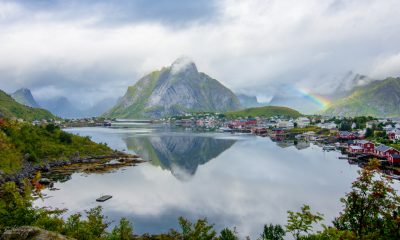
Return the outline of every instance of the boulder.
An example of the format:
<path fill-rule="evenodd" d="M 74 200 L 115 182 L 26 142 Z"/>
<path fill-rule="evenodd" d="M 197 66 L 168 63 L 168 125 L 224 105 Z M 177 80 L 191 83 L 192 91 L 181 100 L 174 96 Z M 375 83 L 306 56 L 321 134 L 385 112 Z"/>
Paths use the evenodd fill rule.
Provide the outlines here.
<path fill-rule="evenodd" d="M 70 238 L 54 232 L 47 231 L 37 227 L 27 226 L 24 226 L 20 227 L 8 230 L 5 231 L 0 239 L 9 240 L 46 240 L 50 239 L 55 240 L 73 240 L 73 238 Z"/>

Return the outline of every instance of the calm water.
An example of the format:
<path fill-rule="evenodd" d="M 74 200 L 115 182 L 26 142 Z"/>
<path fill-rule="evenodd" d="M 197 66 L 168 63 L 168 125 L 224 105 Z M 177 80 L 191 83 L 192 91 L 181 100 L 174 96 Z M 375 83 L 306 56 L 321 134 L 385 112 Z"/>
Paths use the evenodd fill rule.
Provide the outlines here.
<path fill-rule="evenodd" d="M 101 204 L 109 220 L 117 220 L 124 216 L 133 221 L 136 233 L 159 233 L 178 227 L 177 218 L 183 216 L 191 220 L 206 217 L 219 230 L 223 227 L 236 227 L 240 235 L 258 237 L 265 223 L 286 224 L 287 210 L 297 210 L 304 204 L 310 205 L 313 210 L 323 213 L 328 223 L 335 217 L 341 208 L 339 200 L 350 189 L 351 183 L 356 178 L 358 167 L 338 159 L 340 152 L 324 152 L 320 147 L 300 142 L 295 146 L 289 143 L 277 143 L 268 138 L 246 135 L 234 135 L 226 133 L 195 133 L 188 131 L 181 131 L 148 125 L 129 129 L 91 128 L 82 128 L 68 129 L 69 132 L 91 137 L 95 142 L 105 142 L 112 148 L 139 154 L 144 159 L 151 159 L 151 162 L 105 174 L 73 174 L 70 181 L 54 184 L 58 191 L 45 190 L 46 199 L 36 201 L 36 205 L 68 208 L 70 214 L 97 206 L 96 198 L 103 194 L 110 194 L 114 198 Z"/>

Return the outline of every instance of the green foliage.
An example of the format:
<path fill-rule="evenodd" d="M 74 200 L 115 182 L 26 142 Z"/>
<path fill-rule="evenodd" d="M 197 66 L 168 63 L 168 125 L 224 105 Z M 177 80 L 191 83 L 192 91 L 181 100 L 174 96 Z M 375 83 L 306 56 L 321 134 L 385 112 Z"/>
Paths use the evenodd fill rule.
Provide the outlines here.
<path fill-rule="evenodd" d="M 339 217 L 335 219 L 334 226 L 340 230 L 347 230 L 353 232 L 358 238 L 379 239 L 400 239 L 400 198 L 391 185 L 391 181 L 378 173 L 379 162 L 374 159 L 366 169 L 360 170 L 360 176 L 352 185 L 352 191 L 347 194 L 341 201 L 344 206 L 344 210 L 340 213 Z"/>
<path fill-rule="evenodd" d="M 108 224 L 104 222 L 104 217 L 102 214 L 102 208 L 99 206 L 86 211 L 86 220 L 82 220 L 82 215 L 79 213 L 74 214 L 69 217 L 66 222 L 62 233 L 68 236 L 78 239 L 92 240 L 105 238 L 107 235 L 106 229 L 108 226 Z"/>
<path fill-rule="evenodd" d="M 215 238 L 216 234 L 215 230 L 213 229 L 213 225 L 208 225 L 208 223 L 206 219 L 200 219 L 194 224 L 182 217 L 179 218 L 179 223 L 181 227 L 182 233 L 182 239 L 187 240 L 211 240 Z"/>
<path fill-rule="evenodd" d="M 224 228 L 220 233 L 220 235 L 218 239 L 219 240 L 239 240 L 239 239 L 236 234 L 235 231 L 233 231 L 227 228 Z"/>
<path fill-rule="evenodd" d="M 263 107 L 249 108 L 242 110 L 230 112 L 226 112 L 225 115 L 228 118 L 237 118 L 239 117 L 246 118 L 249 116 L 265 117 L 282 116 L 291 117 L 296 118 L 301 116 L 302 114 L 295 110 L 290 108 L 285 107 L 273 106 L 265 106 Z"/>
<path fill-rule="evenodd" d="M 125 218 L 121 218 L 121 219 L 118 226 L 115 226 L 111 233 L 107 238 L 109 240 L 127 240 L 132 239 L 133 231 L 133 227 L 131 223 Z"/>
<path fill-rule="evenodd" d="M 50 211 L 43 208 L 36 208 L 32 206 L 31 188 L 29 182 L 25 181 L 23 190 L 18 189 L 14 182 L 8 182 L 3 185 L 0 192 L 0 233 L 4 231 L 6 228 L 30 225 L 42 227 L 45 227 L 50 230 L 60 230 L 60 221 L 62 221 L 59 217 L 63 210 L 58 210 Z"/>
<path fill-rule="evenodd" d="M 374 135 L 374 130 L 370 128 L 367 128 L 366 130 L 365 137 L 368 138 L 375 136 Z"/>
<path fill-rule="evenodd" d="M 20 118 L 29 121 L 47 119 L 45 120 L 56 119 L 58 118 L 52 114 L 48 111 L 43 109 L 36 108 L 32 108 L 21 104 L 17 102 L 10 96 L 3 91 L 0 90 L 0 116 L 7 118 Z"/>
<path fill-rule="evenodd" d="M 313 214 L 310 209 L 311 208 L 307 205 L 303 205 L 302 209 L 301 207 L 301 212 L 296 212 L 288 211 L 288 222 L 286 226 L 286 231 L 291 233 L 294 237 L 296 239 L 300 239 L 301 235 L 309 233 L 312 229 L 312 224 L 316 223 L 323 220 L 323 215 L 319 213 Z"/>
<path fill-rule="evenodd" d="M 343 121 L 340 123 L 339 130 L 342 131 L 350 131 L 353 129 L 351 128 L 352 122 L 347 121 Z"/>
<path fill-rule="evenodd" d="M 17 171 L 22 165 L 23 158 L 31 162 L 38 163 L 45 160 L 60 160 L 72 158 L 78 152 L 81 157 L 90 156 L 95 156 L 111 154 L 113 150 L 103 144 L 99 144 L 92 142 L 89 138 L 77 136 L 63 131 L 52 124 L 44 126 L 34 126 L 27 123 L 20 123 L 13 121 L 5 121 L 0 127 L 0 170 L 9 173 Z"/>
<path fill-rule="evenodd" d="M 270 224 L 268 225 L 264 225 L 264 229 L 263 232 L 260 237 L 259 240 L 283 240 L 285 235 L 285 231 L 282 227 L 281 225 L 274 225 Z"/>

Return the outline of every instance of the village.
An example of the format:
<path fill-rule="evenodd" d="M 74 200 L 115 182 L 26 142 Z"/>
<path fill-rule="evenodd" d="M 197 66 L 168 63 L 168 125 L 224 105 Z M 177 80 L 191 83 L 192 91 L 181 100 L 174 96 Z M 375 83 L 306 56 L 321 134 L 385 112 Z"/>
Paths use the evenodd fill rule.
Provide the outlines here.
<path fill-rule="evenodd" d="M 309 147 L 311 143 L 319 145 L 326 151 L 339 150 L 347 157 L 340 157 L 343 159 L 348 159 L 350 163 L 365 162 L 372 158 L 376 158 L 381 161 L 381 165 L 395 167 L 400 166 L 400 119 L 378 119 L 370 117 L 344 118 L 335 118 L 319 116 L 311 116 L 294 118 L 290 118 L 282 116 L 276 116 L 267 118 L 255 117 L 228 119 L 221 114 L 205 113 L 207 114 L 188 114 L 174 118 L 163 120 L 165 122 L 189 129 L 197 129 L 209 131 L 213 131 L 228 132 L 232 134 L 253 134 L 265 137 L 269 137 L 281 147 L 295 146 L 299 150 Z"/>

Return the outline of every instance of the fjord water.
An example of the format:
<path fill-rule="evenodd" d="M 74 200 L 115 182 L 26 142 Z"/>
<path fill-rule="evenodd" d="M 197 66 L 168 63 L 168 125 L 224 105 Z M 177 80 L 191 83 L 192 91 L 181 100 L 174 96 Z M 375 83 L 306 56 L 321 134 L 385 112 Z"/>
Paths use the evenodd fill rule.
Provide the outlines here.
<path fill-rule="evenodd" d="M 289 143 L 277 143 L 268 138 L 255 136 L 224 133 L 199 133 L 160 126 L 145 125 L 136 127 L 119 129 L 105 128 L 73 128 L 66 131 L 84 136 L 90 136 L 95 142 L 105 142 L 112 148 L 138 154 L 144 159 L 153 161 L 132 167 L 128 167 L 105 174 L 87 174 L 77 173 L 72 175 L 69 181 L 55 183 L 56 191 L 43 190 L 45 197 L 34 202 L 39 206 L 48 206 L 68 209 L 67 215 L 101 205 L 109 221 L 116 221 L 125 216 L 133 222 L 136 234 L 165 232 L 172 228 L 178 228 L 177 220 L 180 215 L 193 221 L 197 219 L 206 217 L 210 223 L 215 223 L 215 229 L 220 230 L 224 227 L 236 227 L 239 235 L 257 237 L 265 223 L 286 224 L 287 210 L 299 210 L 303 204 L 309 204 L 313 210 L 324 214 L 327 224 L 337 215 L 341 208 L 339 199 L 350 190 L 351 182 L 356 179 L 358 166 L 349 164 L 344 160 L 339 160 L 340 152 L 325 152 L 318 146 L 301 142 L 295 146 Z M 112 199 L 100 204 L 94 200 L 104 194 L 113 195 Z"/>

